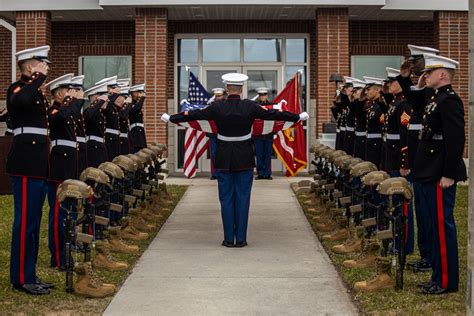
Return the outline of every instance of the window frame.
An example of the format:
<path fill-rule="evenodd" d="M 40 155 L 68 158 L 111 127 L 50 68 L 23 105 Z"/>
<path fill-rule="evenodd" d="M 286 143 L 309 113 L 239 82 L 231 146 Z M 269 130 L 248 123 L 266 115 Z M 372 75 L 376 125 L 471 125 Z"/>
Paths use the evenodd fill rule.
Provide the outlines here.
<path fill-rule="evenodd" d="M 83 61 L 85 57 L 102 57 L 106 58 L 111 57 L 120 57 L 127 58 L 128 60 L 128 68 L 129 76 L 132 80 L 133 83 L 133 66 L 132 64 L 133 60 L 131 55 L 82 55 L 78 57 L 78 75 L 84 75 L 83 70 Z"/>

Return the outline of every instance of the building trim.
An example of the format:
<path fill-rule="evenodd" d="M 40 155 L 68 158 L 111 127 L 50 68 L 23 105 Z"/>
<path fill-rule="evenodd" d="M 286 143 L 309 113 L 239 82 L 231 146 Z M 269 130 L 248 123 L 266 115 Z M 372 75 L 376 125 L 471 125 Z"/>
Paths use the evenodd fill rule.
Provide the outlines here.
<path fill-rule="evenodd" d="M 15 82 L 16 80 L 16 59 L 15 55 L 16 51 L 16 27 L 15 27 L 6 21 L 2 19 L 0 19 L 0 26 L 2 26 L 9 30 L 11 33 L 11 82 Z"/>

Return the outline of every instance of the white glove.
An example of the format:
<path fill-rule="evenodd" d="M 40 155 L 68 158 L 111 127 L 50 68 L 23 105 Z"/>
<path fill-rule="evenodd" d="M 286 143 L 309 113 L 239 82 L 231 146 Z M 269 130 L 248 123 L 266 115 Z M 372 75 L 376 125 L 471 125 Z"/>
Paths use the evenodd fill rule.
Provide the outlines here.
<path fill-rule="evenodd" d="M 303 112 L 299 114 L 300 120 L 301 121 L 305 121 L 309 118 L 309 114 L 307 112 Z"/>
<path fill-rule="evenodd" d="M 166 113 L 164 113 L 163 115 L 162 113 L 161 120 L 164 121 L 166 123 L 168 123 L 170 119 L 170 115 Z"/>
<path fill-rule="evenodd" d="M 188 100 L 186 99 L 182 99 L 180 103 L 181 107 L 183 104 L 190 104 Z"/>
<path fill-rule="evenodd" d="M 286 105 L 287 103 L 287 101 L 285 100 L 281 100 L 279 103 L 273 106 L 273 109 L 281 110 L 283 105 Z"/>

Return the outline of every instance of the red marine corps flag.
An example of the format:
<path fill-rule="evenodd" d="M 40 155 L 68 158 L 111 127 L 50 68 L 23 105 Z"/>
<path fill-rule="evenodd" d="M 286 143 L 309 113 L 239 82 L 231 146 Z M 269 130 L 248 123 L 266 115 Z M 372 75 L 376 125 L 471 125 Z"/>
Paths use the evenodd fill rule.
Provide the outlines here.
<path fill-rule="evenodd" d="M 287 170 L 286 176 L 294 176 L 307 166 L 306 148 L 306 141 L 305 134 L 302 122 L 299 122 L 288 129 L 278 132 L 275 136 L 273 143 L 273 147 L 277 155 L 286 168 Z M 281 109 L 296 113 L 301 113 L 301 105 L 299 96 L 301 75 L 298 71 L 286 86 L 273 101 L 274 104 L 286 101 L 286 105 Z"/>

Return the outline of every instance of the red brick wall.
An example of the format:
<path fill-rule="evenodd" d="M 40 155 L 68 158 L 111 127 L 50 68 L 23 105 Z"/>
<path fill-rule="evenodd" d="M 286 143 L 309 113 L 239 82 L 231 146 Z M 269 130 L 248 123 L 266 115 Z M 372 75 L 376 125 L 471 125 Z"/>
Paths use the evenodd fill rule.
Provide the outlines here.
<path fill-rule="evenodd" d="M 317 45 L 316 50 L 317 69 L 316 86 L 316 108 L 317 134 L 321 133 L 323 124 L 331 120 L 331 113 L 329 109 L 335 93 L 335 84 L 329 82 L 330 75 L 334 73 L 345 75 L 349 73 L 349 17 L 347 8 L 331 8 L 327 9 L 318 9 L 316 12 L 316 41 Z"/>
<path fill-rule="evenodd" d="M 12 80 L 11 75 L 11 61 L 12 57 L 11 50 L 11 32 L 7 29 L 0 25 L 0 43 L 3 43 L 0 46 L 0 101 L 5 100 L 6 96 L 6 92 Z"/>
<path fill-rule="evenodd" d="M 167 112 L 167 100 L 168 74 L 166 65 L 168 61 L 168 31 L 167 10 L 160 8 L 139 8 L 136 10 L 135 31 L 135 78 L 136 82 L 142 82 L 146 83 L 147 98 L 144 109 L 145 115 L 145 124 L 147 128 L 147 140 L 154 141 L 167 144 L 167 129 L 165 124 L 161 121 L 160 116 L 162 113 Z"/>
<path fill-rule="evenodd" d="M 439 48 L 441 55 L 451 58 L 459 62 L 460 66 L 456 73 L 453 84 L 453 88 L 459 95 L 463 101 L 465 110 L 465 117 L 467 122 L 468 114 L 469 82 L 469 73 L 468 54 L 469 50 L 468 43 L 468 12 L 441 11 L 435 13 L 435 22 L 434 20 L 436 46 Z M 469 143 L 467 137 L 469 124 L 466 122 L 465 128 L 466 132 L 466 147 L 465 153 L 467 157 Z"/>

